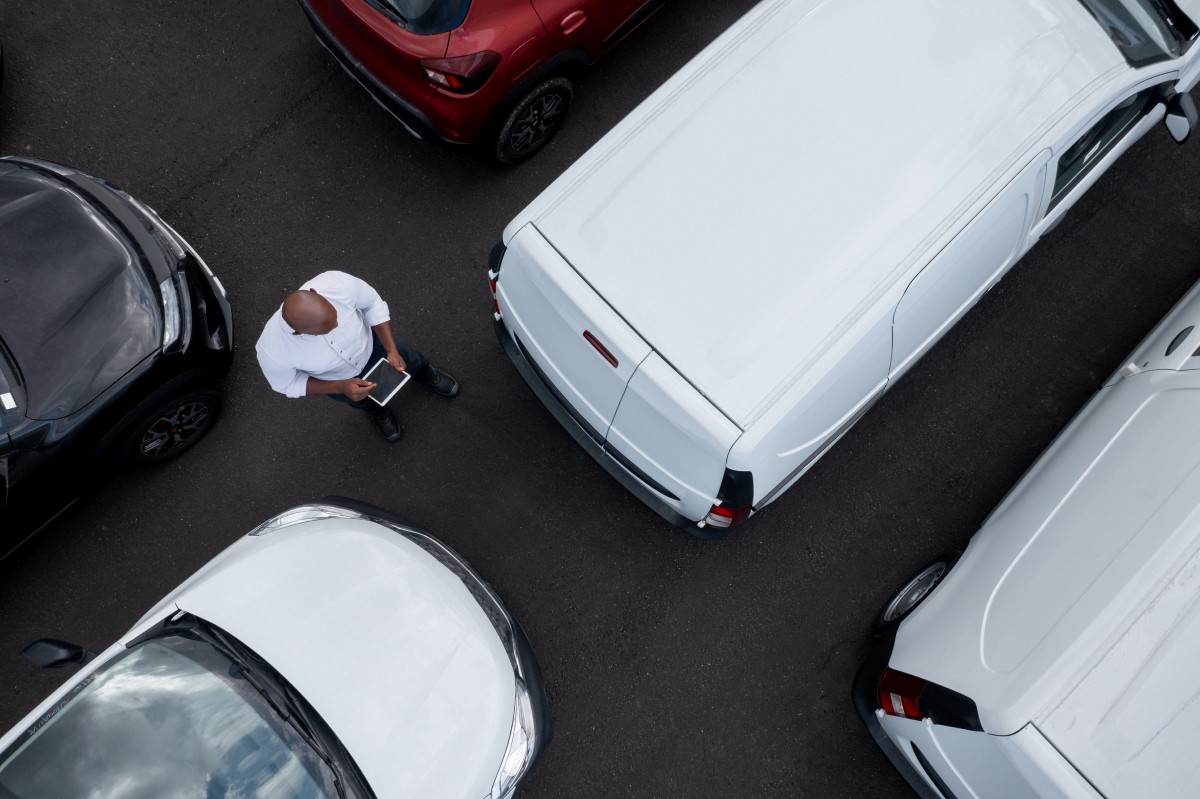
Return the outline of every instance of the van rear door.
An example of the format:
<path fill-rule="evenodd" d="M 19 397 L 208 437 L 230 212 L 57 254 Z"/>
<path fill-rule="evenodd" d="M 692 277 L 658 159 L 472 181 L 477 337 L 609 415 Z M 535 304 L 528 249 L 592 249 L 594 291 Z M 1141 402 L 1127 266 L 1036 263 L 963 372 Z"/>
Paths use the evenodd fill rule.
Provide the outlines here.
<path fill-rule="evenodd" d="M 644 360 L 629 383 L 607 437 L 606 448 L 610 455 L 662 497 L 666 503 L 685 518 L 694 522 L 705 518 L 716 499 L 724 476 L 728 453 L 742 432 L 659 355 L 653 351 Z"/>
<path fill-rule="evenodd" d="M 564 405 L 597 443 L 603 443 L 629 380 L 651 349 L 546 240 L 532 224 L 527 224 L 510 239 L 497 280 L 496 295 L 501 317 L 510 334 L 545 381 L 558 393 Z"/>

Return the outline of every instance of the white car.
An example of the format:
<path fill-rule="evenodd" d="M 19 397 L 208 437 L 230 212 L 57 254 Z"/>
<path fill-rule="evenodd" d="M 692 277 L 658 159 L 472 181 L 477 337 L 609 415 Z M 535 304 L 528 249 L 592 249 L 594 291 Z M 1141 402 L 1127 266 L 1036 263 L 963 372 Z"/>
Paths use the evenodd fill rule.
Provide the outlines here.
<path fill-rule="evenodd" d="M 1200 284 L 1187 295 L 1100 390 L 987 519 L 956 564 L 939 560 L 903 587 L 882 614 L 883 634 L 854 682 L 855 706 L 876 741 L 922 797 L 941 799 L 1178 799 L 1198 796 L 1195 757 L 1200 711 L 1195 675 L 1200 656 Z"/>
<path fill-rule="evenodd" d="M 85 668 L 0 739 L 0 797 L 27 799 L 207 797 L 309 798 L 324 797 L 437 797 L 441 799 L 508 799 L 549 737 L 549 714 L 538 668 L 525 636 L 487 584 L 455 553 L 429 535 L 378 509 L 349 500 L 332 498 L 286 511 L 244 536 L 158 604 L 117 643 L 98 655 L 47 638 L 27 646 L 26 655 L 44 667 L 82 661 Z"/>
<path fill-rule="evenodd" d="M 490 262 L 498 335 L 524 378 L 574 437 L 619 481 L 667 519 L 703 537 L 718 533 L 777 499 L 1011 267 L 1136 140 L 1163 120 L 1179 141 L 1195 126 L 1196 110 L 1187 92 L 1200 78 L 1200 0 L 1003 0 L 957 4 L 923 0 L 764 0 L 632 112 L 507 226 Z"/>

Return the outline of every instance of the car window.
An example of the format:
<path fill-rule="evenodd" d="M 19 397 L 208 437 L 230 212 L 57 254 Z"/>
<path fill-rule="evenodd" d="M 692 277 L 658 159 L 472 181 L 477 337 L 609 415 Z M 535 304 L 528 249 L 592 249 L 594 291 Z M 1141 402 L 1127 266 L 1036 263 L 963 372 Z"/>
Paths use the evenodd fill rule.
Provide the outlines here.
<path fill-rule="evenodd" d="M 386 12 L 395 17 L 412 33 L 426 35 L 442 33 L 454 29 L 463 23 L 471 0 L 371 0 Z"/>
<path fill-rule="evenodd" d="M 1048 211 L 1053 208 L 1106 153 L 1146 114 L 1150 111 L 1162 96 L 1165 87 L 1159 85 L 1144 90 L 1125 99 L 1087 130 L 1059 156 L 1054 187 Z"/>
<path fill-rule="evenodd" d="M 118 795 L 124 799 L 205 798 L 324 799 L 338 795 L 324 764 L 246 681 L 231 661 L 206 641 L 181 635 L 153 640 L 137 647 L 86 679 L 0 756 L 0 795 L 32 799 Z"/>
<path fill-rule="evenodd" d="M 1081 0 L 1131 65 L 1139 66 L 1176 57 L 1186 50 L 1197 35 L 1197 27 L 1179 8 L 1173 0 Z"/>

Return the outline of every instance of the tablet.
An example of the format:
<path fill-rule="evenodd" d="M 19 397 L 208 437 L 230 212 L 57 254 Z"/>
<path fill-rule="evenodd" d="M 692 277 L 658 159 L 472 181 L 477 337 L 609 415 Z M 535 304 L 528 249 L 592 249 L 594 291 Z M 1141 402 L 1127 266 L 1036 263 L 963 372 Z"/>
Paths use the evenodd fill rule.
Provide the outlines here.
<path fill-rule="evenodd" d="M 362 379 L 377 384 L 371 391 L 368 396 L 379 405 L 386 405 L 392 398 L 410 379 L 409 373 L 396 370 L 385 358 L 381 358 Z"/>

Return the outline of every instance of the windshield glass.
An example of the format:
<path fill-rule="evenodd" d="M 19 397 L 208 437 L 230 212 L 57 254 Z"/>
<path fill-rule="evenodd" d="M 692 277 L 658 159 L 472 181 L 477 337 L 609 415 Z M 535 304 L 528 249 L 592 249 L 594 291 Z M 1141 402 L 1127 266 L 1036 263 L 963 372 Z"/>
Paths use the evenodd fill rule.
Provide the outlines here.
<path fill-rule="evenodd" d="M 72 799 L 76 797 L 122 797 L 126 799 L 272 799 L 325 799 L 338 794 L 326 767 L 290 726 L 283 722 L 229 660 L 210 644 L 186 634 L 148 641 L 80 683 L 69 697 L 43 717 L 0 757 L 0 796 L 4 799 Z"/>
<path fill-rule="evenodd" d="M 1176 57 L 1186 49 L 1186 43 L 1195 37 L 1195 27 L 1178 8 L 1172 0 L 1081 0 L 1131 65 L 1138 66 Z"/>
<path fill-rule="evenodd" d="M 434 34 L 447 32 L 463 23 L 471 0 L 374 0 L 375 3 L 394 16 L 398 16 L 406 29 L 415 34 Z"/>

